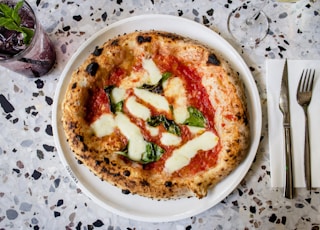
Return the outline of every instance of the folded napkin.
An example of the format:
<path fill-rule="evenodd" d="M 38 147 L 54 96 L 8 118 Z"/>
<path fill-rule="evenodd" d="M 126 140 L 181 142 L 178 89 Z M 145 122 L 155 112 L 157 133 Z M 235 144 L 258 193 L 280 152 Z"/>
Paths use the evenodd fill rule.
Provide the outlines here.
<path fill-rule="evenodd" d="M 303 111 L 296 99 L 296 92 L 300 77 L 303 69 L 308 68 L 314 68 L 316 72 L 313 88 L 313 94 L 311 102 L 309 106 L 309 126 L 310 136 L 311 162 L 312 187 L 320 187 L 320 60 L 288 60 L 288 75 L 290 99 L 291 129 L 291 139 L 293 155 L 294 187 L 305 187 L 304 164 L 304 142 L 305 124 Z M 284 65 L 284 60 L 266 60 L 266 78 L 267 92 L 268 114 L 269 144 L 270 159 L 271 179 L 271 187 L 283 187 L 285 178 L 284 147 L 284 133 L 282 123 L 283 116 L 279 108 L 279 101 L 282 73 Z"/>

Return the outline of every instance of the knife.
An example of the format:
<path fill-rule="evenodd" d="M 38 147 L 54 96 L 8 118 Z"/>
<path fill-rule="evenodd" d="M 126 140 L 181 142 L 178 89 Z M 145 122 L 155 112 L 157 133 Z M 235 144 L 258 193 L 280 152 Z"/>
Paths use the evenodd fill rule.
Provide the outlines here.
<path fill-rule="evenodd" d="M 280 109 L 283 115 L 283 123 L 285 142 L 285 177 L 284 196 L 287 198 L 292 199 L 293 197 L 294 190 L 293 185 L 293 180 L 292 159 L 291 136 L 290 113 L 289 98 L 288 77 L 288 73 L 287 60 L 285 60 L 284 68 L 283 70 L 281 86 L 279 104 Z"/>

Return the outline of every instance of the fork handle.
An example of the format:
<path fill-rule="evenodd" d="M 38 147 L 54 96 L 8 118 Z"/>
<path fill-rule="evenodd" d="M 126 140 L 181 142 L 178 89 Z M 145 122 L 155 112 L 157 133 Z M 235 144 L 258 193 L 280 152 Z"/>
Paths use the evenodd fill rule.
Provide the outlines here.
<path fill-rule="evenodd" d="M 294 189 L 293 182 L 293 176 L 292 159 L 291 140 L 291 130 L 289 126 L 285 127 L 284 126 L 285 142 L 285 172 L 286 176 L 285 180 L 284 195 L 285 197 L 291 199 L 293 198 Z"/>
<path fill-rule="evenodd" d="M 305 167 L 305 178 L 307 190 L 311 190 L 311 163 L 310 150 L 309 133 L 309 125 L 308 118 L 307 109 L 304 109 L 305 115 L 305 142 L 304 149 Z"/>

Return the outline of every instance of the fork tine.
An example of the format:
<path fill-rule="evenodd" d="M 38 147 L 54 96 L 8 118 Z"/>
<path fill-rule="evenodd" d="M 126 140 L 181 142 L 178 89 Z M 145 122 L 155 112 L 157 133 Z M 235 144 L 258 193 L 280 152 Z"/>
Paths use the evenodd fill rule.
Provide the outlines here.
<path fill-rule="evenodd" d="M 303 87 L 302 86 L 302 82 L 304 74 L 304 70 L 303 70 L 299 81 L 298 88 L 297 92 L 301 91 Z"/>
<path fill-rule="evenodd" d="M 313 70 L 313 75 L 312 73 L 312 69 L 310 69 L 310 71 L 309 75 L 311 75 L 312 74 L 310 86 L 309 90 L 312 90 L 313 86 L 314 79 L 315 75 L 315 70 Z"/>

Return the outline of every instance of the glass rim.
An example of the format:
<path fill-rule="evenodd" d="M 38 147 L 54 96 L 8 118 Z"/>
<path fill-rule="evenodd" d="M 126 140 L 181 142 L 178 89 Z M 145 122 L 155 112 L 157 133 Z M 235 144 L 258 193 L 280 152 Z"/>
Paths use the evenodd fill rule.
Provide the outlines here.
<path fill-rule="evenodd" d="M 31 39 L 31 41 L 29 45 L 23 50 L 9 58 L 4 59 L 0 59 L 0 62 L 5 63 L 16 61 L 17 61 L 20 59 L 33 48 L 37 35 L 38 37 L 39 30 L 38 21 L 34 11 L 30 4 L 27 1 L 23 0 L 24 4 L 23 4 L 22 8 L 27 8 L 33 16 L 34 18 L 34 33 Z M 9 2 L 7 1 L 0 1 L 1 2 Z M 19 1 L 13 0 L 16 2 L 18 2 Z"/>

